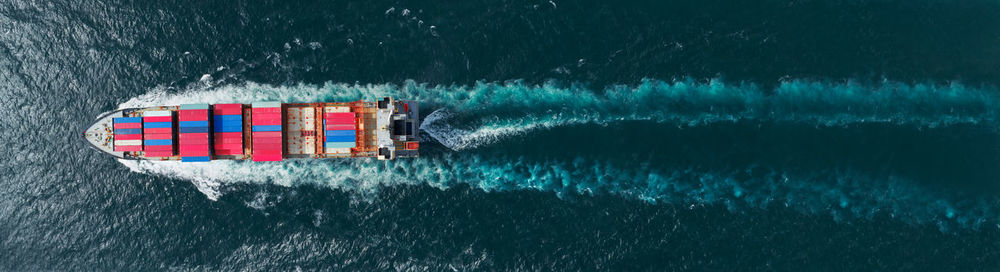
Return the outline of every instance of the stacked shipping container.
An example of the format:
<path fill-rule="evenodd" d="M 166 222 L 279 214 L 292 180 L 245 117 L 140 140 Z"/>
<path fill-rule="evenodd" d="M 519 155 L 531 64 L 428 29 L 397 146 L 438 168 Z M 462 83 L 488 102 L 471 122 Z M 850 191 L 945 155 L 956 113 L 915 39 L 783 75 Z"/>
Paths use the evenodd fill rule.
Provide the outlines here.
<path fill-rule="evenodd" d="M 142 130 L 145 144 L 144 148 L 146 157 L 168 157 L 173 156 L 174 152 L 173 147 L 173 116 L 171 111 L 145 111 L 142 118 L 144 126 Z"/>
<path fill-rule="evenodd" d="M 316 124 L 315 120 L 316 112 L 316 107 L 286 107 L 284 114 L 285 144 L 284 151 L 290 155 L 315 154 L 317 149 L 316 138 Z"/>
<path fill-rule="evenodd" d="M 356 147 L 356 114 L 353 112 L 336 112 L 324 111 L 324 132 L 325 136 L 324 147 L 326 153 L 344 153 L 350 149 Z"/>
<path fill-rule="evenodd" d="M 179 147 L 182 162 L 205 162 L 210 161 L 208 116 L 209 104 L 186 104 L 181 106 L 178 111 L 179 129 Z"/>
<path fill-rule="evenodd" d="M 283 156 L 282 137 L 282 113 L 281 104 L 277 102 L 257 102 L 252 104 L 251 119 L 252 117 L 252 137 L 253 161 L 281 161 Z"/>
<path fill-rule="evenodd" d="M 242 104 L 216 104 L 214 107 L 214 122 L 213 126 L 214 134 L 214 151 L 216 155 L 243 155 L 243 135 Z"/>
<path fill-rule="evenodd" d="M 142 136 L 142 117 L 122 117 L 120 118 L 113 118 L 114 139 L 113 146 L 114 151 L 122 152 L 126 151 L 133 152 L 142 150 L 143 139 Z"/>

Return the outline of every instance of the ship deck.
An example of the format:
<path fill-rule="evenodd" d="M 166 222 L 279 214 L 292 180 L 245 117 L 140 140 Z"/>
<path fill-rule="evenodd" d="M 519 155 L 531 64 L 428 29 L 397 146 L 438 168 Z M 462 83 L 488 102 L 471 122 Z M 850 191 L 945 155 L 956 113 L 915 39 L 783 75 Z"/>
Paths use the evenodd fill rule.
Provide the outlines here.
<path fill-rule="evenodd" d="M 393 105 L 384 108 L 385 103 L 357 101 L 333 103 L 274 103 L 276 112 L 280 106 L 280 127 L 281 159 L 306 159 L 368 157 L 377 157 L 381 159 L 392 159 L 398 151 L 399 157 L 417 157 L 416 132 L 409 135 L 392 135 L 391 126 L 392 118 L 416 121 L 416 104 L 404 111 L 395 111 Z M 184 144 L 195 136 L 178 129 L 185 120 L 170 119 L 170 133 L 160 137 L 170 137 L 168 141 L 172 147 L 164 147 L 170 155 L 147 156 L 147 146 L 142 146 L 142 150 L 117 151 L 116 143 L 115 132 L 118 124 L 115 120 L 129 117 L 143 119 L 148 113 L 165 114 L 171 116 L 181 116 L 182 106 L 159 106 L 155 107 L 123 109 L 102 114 L 84 133 L 85 139 L 97 150 L 119 158 L 161 161 L 179 161 L 189 144 Z M 211 152 L 210 160 L 245 160 L 254 158 L 254 143 L 257 124 L 252 122 L 254 109 L 244 104 L 227 104 L 234 107 L 230 113 L 242 122 L 236 130 L 241 130 L 236 139 L 228 139 L 224 141 L 237 141 L 235 152 Z M 324 116 L 353 116 L 349 130 L 329 131 Z M 211 110 L 205 110 L 210 117 L 202 124 L 208 124 L 202 140 L 208 149 L 223 140 L 213 136 Z M 353 136 L 353 142 L 328 142 L 327 132 L 347 133 Z M 151 123 L 145 121 L 145 127 L 138 123 L 128 126 L 145 134 Z M 391 148 L 393 155 L 379 156 Z M 134 138 L 147 136 L 125 135 Z M 206 104 L 197 104 L 206 108 L 211 107 Z M 144 143 L 142 139 L 134 142 Z M 183 118 L 192 118 L 185 114 Z M 242 144 L 242 153 L 238 148 Z"/>

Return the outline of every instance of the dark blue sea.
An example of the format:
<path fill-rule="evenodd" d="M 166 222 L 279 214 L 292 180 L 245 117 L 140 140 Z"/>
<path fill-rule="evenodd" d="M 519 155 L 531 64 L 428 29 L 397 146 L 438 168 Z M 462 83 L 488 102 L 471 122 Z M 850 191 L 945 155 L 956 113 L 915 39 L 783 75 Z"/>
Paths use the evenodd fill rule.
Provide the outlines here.
<path fill-rule="evenodd" d="M 0 271 L 472 271 L 1000 271 L 1000 1 L 811 0 L 461 1 L 174 1 L 0 0 Z M 270 101 L 295 102 L 373 100 L 385 96 L 421 101 L 421 155 L 420 159 L 181 163 L 120 161 L 88 148 L 81 133 L 100 113 L 133 106 Z"/>

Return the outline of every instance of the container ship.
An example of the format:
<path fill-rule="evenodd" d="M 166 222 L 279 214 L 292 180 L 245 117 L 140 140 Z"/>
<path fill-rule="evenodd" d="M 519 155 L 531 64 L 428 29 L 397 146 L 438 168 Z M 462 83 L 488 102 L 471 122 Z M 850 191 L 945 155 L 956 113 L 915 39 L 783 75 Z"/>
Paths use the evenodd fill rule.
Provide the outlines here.
<path fill-rule="evenodd" d="M 375 102 L 299 103 L 257 102 L 250 104 L 190 104 L 121 109 L 103 114 L 86 130 L 84 137 L 97 150 L 122 159 L 161 161 L 202 162 L 221 160 L 281 161 L 288 159 L 311 159 L 372 157 L 382 160 L 417 157 L 419 146 L 418 137 L 418 103 L 386 97 Z"/>

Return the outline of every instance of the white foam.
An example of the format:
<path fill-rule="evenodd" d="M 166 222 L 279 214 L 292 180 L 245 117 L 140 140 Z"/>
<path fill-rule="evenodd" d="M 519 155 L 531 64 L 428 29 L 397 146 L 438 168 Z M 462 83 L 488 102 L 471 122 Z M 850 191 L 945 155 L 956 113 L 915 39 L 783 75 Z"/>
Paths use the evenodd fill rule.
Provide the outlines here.
<path fill-rule="evenodd" d="M 805 123 L 826 126 L 873 122 L 907 124 L 932 127 L 940 125 L 994 123 L 996 118 L 997 101 L 991 90 L 969 90 L 959 86 L 891 85 L 867 88 L 850 84 L 838 85 L 804 82 L 789 82 L 769 93 L 752 86 L 722 84 L 716 81 L 705 83 L 651 81 L 634 87 L 620 86 L 597 92 L 576 86 L 530 85 L 514 82 L 501 84 L 479 83 L 473 86 L 428 86 L 411 82 L 400 85 L 325 84 L 276 87 L 251 83 L 218 87 L 194 87 L 182 90 L 158 88 L 120 104 L 119 108 L 197 103 L 250 103 L 256 101 L 296 102 L 373 100 L 384 95 L 421 101 L 421 109 L 440 109 L 429 114 L 420 126 L 427 135 L 454 150 L 463 151 L 497 142 L 508 137 L 566 125 L 616 122 L 623 120 L 648 120 L 691 126 L 705 124 L 746 120 Z M 210 199 L 218 199 L 227 183 L 262 183 L 289 186 L 302 183 L 318 184 L 356 192 L 360 196 L 373 195 L 380 187 L 401 184 L 426 184 L 443 189 L 461 182 L 484 190 L 521 189 L 586 192 L 605 191 L 651 201 L 730 204 L 739 201 L 763 207 L 775 199 L 786 199 L 784 204 L 813 212 L 830 211 L 829 207 L 841 207 L 840 213 L 853 213 L 863 217 L 882 209 L 916 218 L 953 217 L 958 220 L 995 219 L 995 210 L 971 205 L 955 205 L 914 187 L 842 173 L 832 173 L 848 182 L 837 187 L 817 186 L 807 181 L 825 177 L 785 177 L 783 173 L 776 173 L 752 184 L 743 184 L 730 178 L 734 173 L 710 173 L 653 166 L 649 169 L 618 169 L 601 162 L 575 160 L 543 162 L 493 158 L 458 152 L 398 161 L 380 161 L 369 159 L 312 160 L 265 163 L 222 161 L 192 164 L 176 162 L 120 161 L 134 171 L 189 180 Z M 687 178 L 702 180 L 701 184 L 688 182 Z"/>
<path fill-rule="evenodd" d="M 507 138 L 526 134 L 533 131 L 578 124 L 596 123 L 599 121 L 580 118 L 562 118 L 554 116 L 540 120 L 535 120 L 531 118 L 523 119 L 516 123 L 490 124 L 479 126 L 473 129 L 463 129 L 454 127 L 448 120 L 451 115 L 450 111 L 446 109 L 439 109 L 427 116 L 420 126 L 420 130 L 426 133 L 445 146 L 455 151 L 460 151 L 492 144 Z"/>

